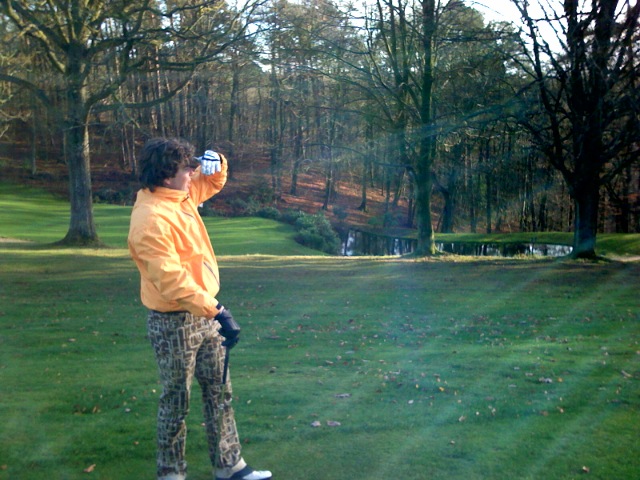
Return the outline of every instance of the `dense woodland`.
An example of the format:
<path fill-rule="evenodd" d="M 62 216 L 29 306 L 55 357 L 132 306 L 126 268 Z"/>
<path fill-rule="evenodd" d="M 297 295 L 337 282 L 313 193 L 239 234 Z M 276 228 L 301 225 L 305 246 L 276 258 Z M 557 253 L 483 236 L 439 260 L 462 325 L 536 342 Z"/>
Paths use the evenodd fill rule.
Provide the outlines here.
<path fill-rule="evenodd" d="M 250 186 L 249 193 L 260 191 L 260 202 L 282 208 L 282 198 L 306 197 L 310 176 L 322 185 L 321 209 L 349 223 L 349 210 L 370 213 L 371 197 L 382 198 L 383 211 L 371 213 L 371 224 L 381 228 L 407 227 L 417 230 L 418 253 L 434 254 L 434 232 L 573 231 L 575 256 L 593 257 L 597 232 L 640 232 L 640 77 L 638 3 L 630 0 L 511 1 L 522 14 L 518 22 L 488 22 L 471 1 L 401 0 L 370 0 L 367 4 L 319 0 L 249 0 L 245 3 L 195 0 L 0 0 L 0 142 L 3 146 L 0 168 L 19 162 L 35 176 L 46 160 L 67 165 L 71 216 L 67 244 L 99 242 L 91 213 L 96 191 L 90 172 L 97 166 L 136 177 L 136 154 L 146 138 L 158 135 L 185 137 L 200 150 L 213 147 L 236 161 L 237 177 L 266 175 L 267 183 Z M 340 203 L 341 191 L 357 192 L 357 206 Z"/>

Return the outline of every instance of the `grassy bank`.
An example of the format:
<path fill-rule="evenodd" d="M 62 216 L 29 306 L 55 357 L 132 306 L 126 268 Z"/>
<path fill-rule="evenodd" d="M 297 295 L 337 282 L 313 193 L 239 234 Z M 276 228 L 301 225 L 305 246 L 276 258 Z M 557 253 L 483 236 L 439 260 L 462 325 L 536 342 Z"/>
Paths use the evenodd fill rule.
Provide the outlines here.
<path fill-rule="evenodd" d="M 41 190 L 21 187 L 0 183 L 0 239 L 35 242 L 40 245 L 55 242 L 63 238 L 67 232 L 69 219 L 69 205 Z M 302 246 L 294 242 L 295 231 L 292 227 L 278 222 L 257 218 L 239 218 L 205 217 L 205 222 L 215 241 L 216 255 L 246 255 L 255 254 L 286 255 L 321 255 L 316 251 Z M 104 244 L 113 248 L 126 248 L 127 237 L 131 207 L 103 204 L 95 204 L 94 211 L 97 232 Z"/>
<path fill-rule="evenodd" d="M 551 260 L 348 258 L 304 255 L 284 227 L 261 220 L 208 219 L 219 258 L 223 285 L 221 297 L 243 326 L 242 342 L 233 350 L 231 364 L 236 412 L 246 458 L 257 467 L 271 469 L 278 480 L 431 479 L 634 479 L 640 469 L 640 306 L 637 295 L 640 266 L 637 262 L 571 262 Z M 138 275 L 123 246 L 127 211 L 115 210 L 104 217 L 102 236 L 115 248 L 99 250 L 50 249 L 41 243 L 6 241 L 0 244 L 0 479 L 72 479 L 134 480 L 154 478 L 155 411 L 159 394 L 156 367 L 145 334 L 145 313 L 138 299 Z M 1 236 L 52 242 L 65 234 L 65 212 L 42 214 L 51 203 L 37 198 L 38 208 L 21 203 L 24 219 L 8 218 L 10 208 L 0 204 Z M 189 423 L 190 479 L 210 479 L 197 387 Z"/>

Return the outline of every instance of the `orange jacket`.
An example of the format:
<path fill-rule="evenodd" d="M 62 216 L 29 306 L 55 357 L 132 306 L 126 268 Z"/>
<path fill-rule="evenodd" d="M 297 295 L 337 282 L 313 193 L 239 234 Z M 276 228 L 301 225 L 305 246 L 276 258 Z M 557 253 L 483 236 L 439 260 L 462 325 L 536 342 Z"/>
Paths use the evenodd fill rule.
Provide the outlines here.
<path fill-rule="evenodd" d="M 208 176 L 201 175 L 198 171 L 193 175 L 189 192 L 157 186 L 153 193 L 148 189 L 140 189 L 131 216 L 128 244 L 130 253 L 140 272 L 141 278 L 141 301 L 147 308 L 163 312 L 187 311 L 197 316 L 214 317 L 218 313 L 216 296 L 220 288 L 219 270 L 214 252 L 207 231 L 196 207 L 220 191 L 227 181 L 227 162 L 223 159 L 221 172 Z"/>

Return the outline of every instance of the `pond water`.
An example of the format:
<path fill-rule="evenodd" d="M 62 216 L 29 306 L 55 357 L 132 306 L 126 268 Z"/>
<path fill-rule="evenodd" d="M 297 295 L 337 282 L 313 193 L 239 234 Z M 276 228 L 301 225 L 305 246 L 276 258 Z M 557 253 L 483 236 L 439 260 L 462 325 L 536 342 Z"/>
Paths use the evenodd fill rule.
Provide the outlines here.
<path fill-rule="evenodd" d="M 565 245 L 530 243 L 490 243 L 486 244 L 457 242 L 455 243 L 442 243 L 438 242 L 436 245 L 438 250 L 461 255 L 484 256 L 493 256 L 510 257 L 527 255 L 557 257 L 568 255 L 572 252 L 572 247 Z"/>
<path fill-rule="evenodd" d="M 439 251 L 461 255 L 478 256 L 490 256 L 509 257 L 530 255 L 537 256 L 558 257 L 567 255 L 572 252 L 572 247 L 566 245 L 546 244 L 534 242 L 526 243 L 488 243 L 464 242 L 436 242 L 436 247 Z M 396 238 L 388 236 L 374 234 L 357 230 L 349 230 L 347 239 L 342 243 L 342 255 L 347 256 L 370 255 L 378 256 L 387 255 L 403 255 L 414 251 L 416 244 L 416 240 L 407 238 Z"/>

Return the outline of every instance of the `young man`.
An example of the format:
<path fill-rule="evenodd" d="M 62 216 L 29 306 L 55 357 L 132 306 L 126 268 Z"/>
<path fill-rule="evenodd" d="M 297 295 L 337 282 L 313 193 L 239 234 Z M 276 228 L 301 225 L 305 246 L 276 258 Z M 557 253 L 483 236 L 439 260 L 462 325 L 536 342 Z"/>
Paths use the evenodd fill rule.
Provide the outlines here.
<path fill-rule="evenodd" d="M 229 382 L 223 387 L 225 349 L 230 349 L 237 343 L 240 330 L 229 310 L 224 308 L 216 298 L 220 287 L 219 272 L 214 252 L 197 206 L 220 191 L 226 183 L 228 165 L 224 156 L 208 151 L 198 159 L 193 157 L 194 148 L 188 143 L 177 139 L 154 138 L 145 144 L 139 161 L 141 185 L 132 213 L 128 241 L 130 253 L 141 274 L 141 301 L 148 309 L 147 328 L 159 368 L 163 391 L 160 398 L 157 421 L 157 479 L 162 480 L 185 480 L 187 471 L 185 456 L 186 428 L 185 419 L 188 414 L 192 380 L 195 375 L 202 389 L 207 439 L 216 480 L 264 480 L 272 478 L 269 471 L 254 471 L 243 460 L 231 402 L 233 392 Z"/>

